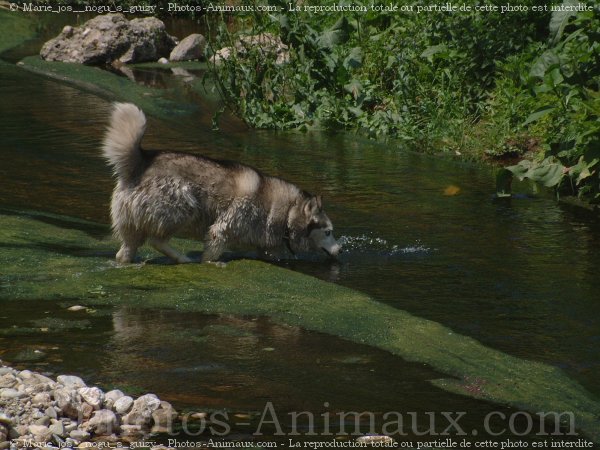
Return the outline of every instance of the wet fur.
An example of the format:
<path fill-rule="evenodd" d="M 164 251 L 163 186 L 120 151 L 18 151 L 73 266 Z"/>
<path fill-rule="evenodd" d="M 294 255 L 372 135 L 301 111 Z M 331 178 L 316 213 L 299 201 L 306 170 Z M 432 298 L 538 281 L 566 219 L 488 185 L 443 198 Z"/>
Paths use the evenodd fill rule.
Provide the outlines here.
<path fill-rule="evenodd" d="M 145 131 L 146 121 L 144 114 L 135 105 L 119 103 L 114 106 L 102 150 L 117 179 L 111 202 L 111 214 L 114 233 L 122 244 L 116 258 L 124 264 L 133 260 L 139 247 L 148 241 L 158 250 L 179 263 L 189 262 L 188 258 L 169 246 L 168 241 L 174 234 L 184 231 L 204 239 L 203 261 L 216 261 L 227 247 L 240 244 L 254 246 L 267 253 L 286 246 L 293 252 L 316 249 L 314 229 L 332 229 L 331 222 L 322 209 L 321 200 L 301 190 L 296 186 L 279 178 L 267 176 L 248 166 L 233 162 L 215 160 L 201 156 L 183 153 L 146 151 L 141 148 L 140 143 Z M 336 255 L 339 247 L 332 235 L 321 249 Z"/>

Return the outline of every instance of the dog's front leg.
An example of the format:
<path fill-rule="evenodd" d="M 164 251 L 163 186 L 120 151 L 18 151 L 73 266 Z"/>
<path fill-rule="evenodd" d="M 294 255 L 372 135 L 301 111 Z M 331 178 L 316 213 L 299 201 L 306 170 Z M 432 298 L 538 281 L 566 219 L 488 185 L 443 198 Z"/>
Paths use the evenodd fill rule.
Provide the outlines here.
<path fill-rule="evenodd" d="M 214 262 L 218 260 L 225 250 L 226 246 L 226 241 L 224 237 L 219 235 L 214 235 L 209 230 L 208 235 L 204 241 L 204 253 L 202 253 L 202 262 Z"/>
<path fill-rule="evenodd" d="M 225 250 L 226 248 L 226 241 L 224 234 L 223 226 L 218 223 L 214 223 L 209 229 L 204 242 L 204 251 L 202 257 L 202 262 L 216 262 Z"/>

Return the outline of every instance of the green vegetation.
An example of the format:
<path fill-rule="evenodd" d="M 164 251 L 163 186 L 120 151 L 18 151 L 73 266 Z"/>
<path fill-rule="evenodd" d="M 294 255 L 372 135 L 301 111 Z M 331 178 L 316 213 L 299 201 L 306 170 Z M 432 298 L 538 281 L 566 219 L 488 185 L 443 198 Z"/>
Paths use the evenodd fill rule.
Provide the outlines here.
<path fill-rule="evenodd" d="M 507 94 L 502 101 L 505 105 L 503 112 L 513 109 L 512 118 L 507 114 L 506 120 L 514 122 L 516 127 L 538 136 L 543 145 L 541 150 L 533 160 L 525 160 L 500 172 L 498 179 L 500 192 L 508 192 L 511 178 L 528 179 L 556 189 L 558 194 L 576 195 L 594 203 L 600 202 L 600 104 L 600 13 L 596 11 L 576 14 L 564 12 L 554 14 L 550 26 L 550 43 L 543 47 L 540 55 L 528 62 L 522 55 L 513 59 L 505 66 L 512 69 L 521 68 L 511 74 L 508 70 L 499 84 Z"/>
<path fill-rule="evenodd" d="M 174 308 L 185 311 L 244 316 L 266 316 L 277 322 L 325 333 L 382 349 L 407 360 L 425 363 L 448 376 L 430 382 L 443 389 L 468 396 L 534 411 L 573 411 L 578 427 L 596 442 L 600 442 L 600 431 L 597 426 L 600 413 L 600 403 L 558 368 L 517 358 L 484 346 L 475 340 L 455 333 L 440 324 L 413 316 L 406 312 L 378 302 L 359 292 L 257 261 L 243 260 L 230 262 L 224 269 L 208 264 L 169 265 L 161 264 L 131 265 L 119 267 L 114 264 L 113 255 L 118 243 L 103 237 L 109 234 L 108 227 L 56 215 L 2 211 L 0 215 L 0 237 L 3 247 L 0 257 L 0 301 L 40 300 L 62 302 L 72 299 L 83 305 L 127 305 L 144 308 Z M 178 240 L 175 245 L 188 251 L 197 249 L 197 242 Z M 55 326 L 44 321 L 37 326 Z M 221 333 L 231 333 L 231 330 L 220 328 Z M 145 258 L 151 258 L 153 253 L 144 253 Z M 64 326 L 75 326 L 80 324 L 71 322 Z"/>
<path fill-rule="evenodd" d="M 34 37 L 36 33 L 34 21 L 30 20 L 30 18 L 15 14 L 0 8 L 0 54 L 11 48 L 15 47 L 25 41 Z"/>
<path fill-rule="evenodd" d="M 489 1 L 470 3 L 470 11 L 417 13 L 419 2 L 402 5 L 414 11 L 389 13 L 370 10 L 371 2 L 351 2 L 367 11 L 322 13 L 301 10 L 289 13 L 287 3 L 281 2 L 282 12 L 277 14 L 253 13 L 222 18 L 211 44 L 212 53 L 223 47 L 236 48 L 231 57 L 213 66 L 221 93 L 230 108 L 252 127 L 278 129 L 300 128 L 351 129 L 376 137 L 393 137 L 403 139 L 414 149 L 447 153 L 477 160 L 512 161 L 525 157 L 529 162 L 510 168 L 510 173 L 594 199 L 598 193 L 597 153 L 600 78 L 599 12 L 594 2 L 584 3 L 596 10 L 579 12 L 570 11 L 578 2 L 565 0 L 560 11 L 551 11 L 551 2 L 529 1 L 520 2 L 527 12 L 476 12 L 475 4 L 498 8 L 506 2 Z M 289 48 L 289 61 L 281 64 L 264 46 L 241 46 L 240 36 L 267 33 L 277 35 Z M 504 171 L 500 179 L 505 190 L 510 177 Z M 347 5 L 328 1 L 320 5 Z"/>

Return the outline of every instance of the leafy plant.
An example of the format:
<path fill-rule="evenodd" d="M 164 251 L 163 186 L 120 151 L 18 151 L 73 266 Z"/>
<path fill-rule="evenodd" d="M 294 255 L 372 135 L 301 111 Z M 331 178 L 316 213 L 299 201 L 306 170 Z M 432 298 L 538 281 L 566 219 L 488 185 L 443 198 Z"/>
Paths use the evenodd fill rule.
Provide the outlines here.
<path fill-rule="evenodd" d="M 575 14 L 559 11 L 554 13 L 550 22 L 550 37 L 549 48 L 533 61 L 527 75 L 523 80 L 529 96 L 536 106 L 524 120 L 522 127 L 531 127 L 542 121 L 547 121 L 547 147 L 540 158 L 534 161 L 525 160 L 516 165 L 507 167 L 499 172 L 497 180 L 499 196 L 509 195 L 512 176 L 520 180 L 528 179 L 556 189 L 557 194 L 563 193 L 574 194 L 594 202 L 600 201 L 600 40 L 600 18 L 597 11 L 588 11 Z M 570 5 L 572 1 L 566 0 L 564 5 Z"/>

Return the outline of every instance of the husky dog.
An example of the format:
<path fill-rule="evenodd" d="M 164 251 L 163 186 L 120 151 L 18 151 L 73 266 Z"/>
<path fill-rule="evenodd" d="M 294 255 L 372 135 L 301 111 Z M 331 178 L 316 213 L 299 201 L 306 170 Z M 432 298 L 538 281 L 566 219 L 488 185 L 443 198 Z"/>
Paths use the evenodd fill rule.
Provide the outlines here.
<path fill-rule="evenodd" d="M 146 120 L 144 113 L 133 104 L 115 103 L 103 146 L 103 153 L 118 180 L 112 196 L 111 211 L 113 231 L 122 244 L 116 256 L 118 263 L 130 263 L 135 257 L 137 249 L 147 241 L 156 249 L 178 263 L 189 263 L 190 259 L 172 248 L 168 242 L 173 235 L 182 231 L 204 238 L 203 262 L 217 261 L 228 246 L 241 244 L 254 246 L 266 254 L 286 247 L 293 254 L 299 251 L 320 250 L 335 257 L 342 249 L 333 236 L 333 225 L 323 209 L 320 196 L 314 196 L 279 178 L 267 176 L 248 166 L 234 162 L 216 160 L 192 154 L 142 150 L 140 143 L 145 132 Z"/>

